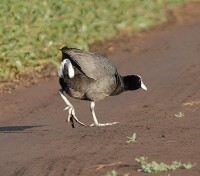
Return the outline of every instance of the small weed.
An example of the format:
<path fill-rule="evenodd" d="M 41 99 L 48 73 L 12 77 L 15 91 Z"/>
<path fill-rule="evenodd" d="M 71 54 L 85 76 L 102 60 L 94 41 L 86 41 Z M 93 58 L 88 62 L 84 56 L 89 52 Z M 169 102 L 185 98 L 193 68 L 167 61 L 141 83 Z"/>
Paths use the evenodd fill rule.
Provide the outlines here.
<path fill-rule="evenodd" d="M 162 162 L 160 163 L 155 162 L 157 161 L 153 161 L 149 163 L 147 161 L 148 158 L 143 156 L 138 159 L 137 157 L 136 160 L 141 166 L 141 168 L 137 171 L 141 172 L 145 172 L 149 173 L 156 172 L 156 173 L 158 172 L 171 170 L 175 170 L 179 168 L 187 169 L 191 169 L 195 164 L 192 164 L 189 162 L 186 164 L 176 161 L 173 161 L 171 165 L 168 165 Z"/>
<path fill-rule="evenodd" d="M 184 169 L 190 169 L 197 164 L 191 164 L 190 162 L 186 164 L 182 164 Z"/>
<path fill-rule="evenodd" d="M 177 113 L 179 114 L 175 114 L 175 117 L 181 118 L 184 117 L 184 113 L 182 112 Z"/>
<path fill-rule="evenodd" d="M 124 176 L 129 176 L 128 172 L 127 174 L 122 175 Z"/>
<path fill-rule="evenodd" d="M 195 100 L 197 101 L 186 102 L 181 105 L 183 106 L 193 106 L 200 105 L 200 100 Z"/>
<path fill-rule="evenodd" d="M 135 133 L 131 136 L 133 137 L 127 137 L 128 139 L 128 141 L 126 141 L 127 143 L 136 142 L 136 133 Z"/>
<path fill-rule="evenodd" d="M 111 170 L 113 171 L 107 173 L 105 176 L 117 176 L 117 172 L 115 170 Z M 122 176 L 129 176 L 129 174 L 125 174 Z"/>
<path fill-rule="evenodd" d="M 113 171 L 107 173 L 105 176 L 117 176 L 117 172 L 115 170 L 111 170 Z"/>

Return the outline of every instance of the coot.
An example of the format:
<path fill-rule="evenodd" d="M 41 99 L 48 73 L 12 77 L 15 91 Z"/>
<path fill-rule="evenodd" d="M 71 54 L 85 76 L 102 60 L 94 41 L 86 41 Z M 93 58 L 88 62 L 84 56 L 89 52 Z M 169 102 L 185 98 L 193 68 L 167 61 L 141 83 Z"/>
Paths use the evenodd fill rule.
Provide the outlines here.
<path fill-rule="evenodd" d="M 107 123 L 103 124 L 99 123 L 94 112 L 95 102 L 102 100 L 106 97 L 110 96 L 114 96 L 126 91 L 131 91 L 136 90 L 140 88 L 147 90 L 147 89 L 143 82 L 141 76 L 135 75 L 121 76 L 118 72 L 116 68 L 110 60 L 106 57 L 95 53 L 87 52 L 81 50 L 76 48 L 69 48 L 66 46 L 61 49 L 62 55 L 62 61 L 58 70 L 59 80 L 61 87 L 59 91 L 61 96 L 67 105 L 67 106 L 64 110 L 69 110 L 67 121 L 72 123 L 71 124 L 74 129 L 74 124 L 73 120 L 82 125 L 86 126 L 85 124 L 78 120 L 78 118 L 76 117 L 74 108 L 64 95 L 64 92 L 70 96 L 77 99 L 82 100 L 86 100 L 91 101 L 91 110 L 94 122 L 95 123 L 89 126 L 100 126 L 113 125 L 119 122 Z"/>

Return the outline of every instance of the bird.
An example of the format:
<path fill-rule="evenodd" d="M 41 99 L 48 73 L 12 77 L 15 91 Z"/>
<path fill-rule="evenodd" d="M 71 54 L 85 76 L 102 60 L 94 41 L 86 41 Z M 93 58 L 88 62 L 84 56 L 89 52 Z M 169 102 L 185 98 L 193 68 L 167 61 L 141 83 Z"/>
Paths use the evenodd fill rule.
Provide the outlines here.
<path fill-rule="evenodd" d="M 75 110 L 73 106 L 64 94 L 65 93 L 71 97 L 80 100 L 84 100 L 92 102 L 90 108 L 94 122 L 94 123 L 89 126 L 107 126 L 116 124 L 119 122 L 105 123 L 99 123 L 94 110 L 96 102 L 100 101 L 109 96 L 115 96 L 120 94 L 126 91 L 133 91 L 141 88 L 147 91 L 147 88 L 143 82 L 141 76 L 137 75 L 132 75 L 122 76 L 118 73 L 117 69 L 111 61 L 107 57 L 100 54 L 86 51 L 76 48 L 70 48 L 66 46 L 60 49 L 62 54 L 62 60 L 59 67 L 58 72 L 60 86 L 59 93 L 62 98 L 67 105 L 64 111 L 68 110 L 68 116 L 66 121 L 71 124 L 74 129 L 74 120 L 79 124 L 83 126 L 87 126 L 76 117 Z"/>

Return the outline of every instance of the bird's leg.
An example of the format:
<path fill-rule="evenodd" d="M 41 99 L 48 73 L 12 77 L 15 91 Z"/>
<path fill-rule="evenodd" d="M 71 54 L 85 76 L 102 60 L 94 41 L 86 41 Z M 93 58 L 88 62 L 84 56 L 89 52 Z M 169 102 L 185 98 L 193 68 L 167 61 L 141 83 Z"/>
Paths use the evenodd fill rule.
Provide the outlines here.
<path fill-rule="evenodd" d="M 59 90 L 59 92 L 62 98 L 67 105 L 68 106 L 64 109 L 65 110 L 63 111 L 68 110 L 68 116 L 67 120 L 68 124 L 70 121 L 73 128 L 74 128 L 73 118 L 77 123 L 81 124 L 79 125 L 87 126 L 85 124 L 78 120 L 77 116 L 76 118 L 74 107 L 72 105 L 67 99 L 64 95 L 62 90 Z"/>
<path fill-rule="evenodd" d="M 103 124 L 99 123 L 97 119 L 94 111 L 95 103 L 93 102 L 91 102 L 91 109 L 90 107 L 91 110 L 94 122 L 95 123 L 90 125 L 91 127 L 94 126 L 105 126 L 117 124 L 118 122 L 109 123 L 105 123 Z"/>
<path fill-rule="evenodd" d="M 94 111 L 95 103 L 93 102 L 91 102 L 91 110 L 94 122 L 94 125 L 100 124 L 99 123 L 97 119 Z"/>

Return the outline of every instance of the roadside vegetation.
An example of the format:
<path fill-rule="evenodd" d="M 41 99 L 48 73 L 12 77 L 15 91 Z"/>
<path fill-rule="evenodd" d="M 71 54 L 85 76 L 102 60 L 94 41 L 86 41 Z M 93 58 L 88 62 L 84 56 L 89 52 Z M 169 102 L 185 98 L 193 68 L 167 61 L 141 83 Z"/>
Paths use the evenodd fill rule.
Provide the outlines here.
<path fill-rule="evenodd" d="M 106 38 L 111 38 L 121 31 L 137 31 L 165 21 L 165 9 L 174 7 L 174 6 L 184 2 L 184 0 L 124 0 L 113 1 L 101 0 L 78 0 L 74 1 L 70 0 L 53 0 L 49 1 L 45 0 L 22 1 L 8 0 L 2 0 L 0 4 L 0 46 L 0 81 L 4 78 L 15 78 L 18 73 L 25 72 L 39 68 L 39 66 L 45 63 L 51 63 L 58 67 L 59 55 L 60 57 L 59 49 L 65 45 L 76 47 L 87 50 L 89 45 L 98 41 L 102 41 Z"/>
<path fill-rule="evenodd" d="M 145 172 L 150 173 L 155 172 L 157 173 L 163 171 L 168 171 L 173 170 L 173 171 L 179 168 L 186 169 L 190 169 L 196 164 L 191 164 L 190 162 L 186 163 L 183 163 L 179 161 L 173 161 L 172 164 L 169 165 L 162 162 L 160 163 L 155 162 L 157 161 L 148 162 L 147 159 L 149 158 L 142 156 L 144 157 L 136 158 L 136 160 L 140 165 L 141 168 L 137 171 L 141 172 Z"/>
<path fill-rule="evenodd" d="M 134 134 L 130 137 L 126 137 L 129 139 L 125 142 L 129 143 L 133 143 L 136 142 L 136 133 L 132 133 Z"/>
<path fill-rule="evenodd" d="M 107 173 L 105 176 L 118 176 L 117 171 L 113 170 L 112 171 Z M 123 174 L 123 176 L 129 176 L 129 174 Z"/>

